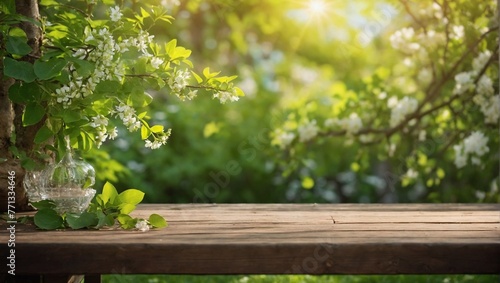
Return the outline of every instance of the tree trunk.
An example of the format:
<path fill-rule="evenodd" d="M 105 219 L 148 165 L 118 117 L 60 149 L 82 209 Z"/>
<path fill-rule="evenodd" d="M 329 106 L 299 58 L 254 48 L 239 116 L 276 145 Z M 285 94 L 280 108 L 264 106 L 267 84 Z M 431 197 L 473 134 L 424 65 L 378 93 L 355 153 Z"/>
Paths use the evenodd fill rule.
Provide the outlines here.
<path fill-rule="evenodd" d="M 28 156 L 32 154 L 34 143 L 34 138 L 39 128 L 43 125 L 43 121 L 35 125 L 27 127 L 23 127 L 22 122 L 22 117 L 25 106 L 11 103 L 8 97 L 8 89 L 14 83 L 13 79 L 4 77 L 3 73 L 0 68 L 1 83 L 0 90 L 0 196 L 0 211 L 4 211 L 7 209 L 9 188 L 8 184 L 10 172 L 15 172 L 15 205 L 17 210 L 28 210 L 29 208 L 27 196 L 23 187 L 23 181 L 25 172 L 19 160 L 15 158 L 9 150 L 9 147 L 13 146 L 11 137 L 15 134 L 15 146 L 21 151 L 27 152 Z M 37 26 L 29 22 L 22 22 L 19 26 L 24 30 L 28 38 L 28 44 L 32 47 L 32 52 L 28 55 L 21 59 L 31 63 L 41 56 L 42 30 Z M 36 20 L 40 20 L 38 4 L 38 0 L 16 0 L 16 12 L 22 15 Z M 3 65 L 2 59 L 0 57 L 0 63 Z"/>

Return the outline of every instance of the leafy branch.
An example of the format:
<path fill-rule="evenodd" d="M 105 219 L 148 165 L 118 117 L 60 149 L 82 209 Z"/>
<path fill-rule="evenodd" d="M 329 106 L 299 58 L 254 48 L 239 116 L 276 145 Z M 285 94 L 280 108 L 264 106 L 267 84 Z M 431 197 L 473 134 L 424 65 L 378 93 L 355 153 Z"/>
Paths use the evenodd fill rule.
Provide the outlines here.
<path fill-rule="evenodd" d="M 102 193 L 97 195 L 86 211 L 80 214 L 68 213 L 58 213 L 55 203 L 46 199 L 32 204 L 39 210 L 31 219 L 20 219 L 21 222 L 32 220 L 37 227 L 44 230 L 49 230 L 64 229 L 68 228 L 73 229 L 98 229 L 119 227 L 123 229 L 138 229 L 145 232 L 149 227 L 156 228 L 163 228 L 168 225 L 164 218 L 157 214 L 150 215 L 148 219 L 134 218 L 130 215 L 136 208 L 136 207 L 143 199 L 144 193 L 136 189 L 129 189 L 118 194 L 116 188 L 108 182 L 104 185 Z"/>

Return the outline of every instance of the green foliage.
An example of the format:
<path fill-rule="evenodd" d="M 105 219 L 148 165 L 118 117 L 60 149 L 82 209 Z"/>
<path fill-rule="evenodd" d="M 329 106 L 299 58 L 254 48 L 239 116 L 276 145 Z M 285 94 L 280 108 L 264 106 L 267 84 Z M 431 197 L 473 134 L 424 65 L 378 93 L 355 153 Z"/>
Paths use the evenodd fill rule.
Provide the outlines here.
<path fill-rule="evenodd" d="M 63 223 L 63 218 L 54 210 L 50 208 L 43 208 L 38 211 L 34 217 L 34 221 L 35 225 L 41 229 L 48 230 L 52 230 L 57 229 L 62 227 Z"/>
<path fill-rule="evenodd" d="M 4 76 L 15 79 L 16 83 L 9 89 L 9 97 L 13 102 L 24 105 L 23 126 L 29 126 L 44 121 L 42 129 L 36 137 L 36 148 L 26 156 L 36 156 L 48 150 L 64 151 L 64 145 L 58 142 L 65 136 L 69 136 L 73 147 L 87 151 L 118 135 L 115 125 L 124 124 L 129 132 L 141 131 L 140 137 L 148 148 L 156 149 L 165 144 L 170 136 L 170 130 L 161 125 L 150 125 L 147 107 L 154 99 L 148 92 L 163 89 L 182 100 L 192 100 L 199 90 L 206 90 L 223 103 L 228 99 L 232 101 L 244 94 L 229 81 L 237 77 L 218 76 L 220 72 L 210 73 L 210 77 L 199 82 L 191 77 L 195 74 L 194 64 L 189 60 L 192 51 L 177 44 L 176 37 L 163 44 L 161 40 L 153 41 L 154 35 L 148 32 L 157 25 L 172 24 L 173 17 L 161 6 L 150 3 L 137 3 L 133 1 L 123 1 L 118 5 L 114 5 L 114 1 L 105 1 L 97 3 L 81 1 L 69 1 L 63 4 L 58 1 L 40 1 L 39 8 L 42 16 L 40 22 L 16 14 L 15 1 L 10 0 L 1 6 L 0 35 L 6 42 L 0 48 Z M 31 54 L 33 48 L 27 43 L 38 42 L 17 25 L 25 20 L 42 27 L 44 41 L 40 47 L 41 56 Z M 52 139 L 56 141 L 55 146 L 47 148 L 43 142 Z"/>
<path fill-rule="evenodd" d="M 87 210 L 80 214 L 68 213 L 59 214 L 56 210 L 56 206 L 52 201 L 44 200 L 33 204 L 38 210 L 33 219 L 36 226 L 41 229 L 46 230 L 51 230 L 68 228 L 75 229 L 98 229 L 118 225 L 123 229 L 138 229 L 142 231 L 148 230 L 150 226 L 153 228 L 162 228 L 167 227 L 167 222 L 161 215 L 155 214 L 150 215 L 147 220 L 143 219 L 135 218 L 129 215 L 143 199 L 144 193 L 135 189 L 129 189 L 119 193 L 111 183 L 107 182 L 104 186 L 101 194 L 98 194 Z M 138 222 L 144 222 L 142 226 L 138 226 Z"/>
<path fill-rule="evenodd" d="M 215 108 L 207 99 L 200 99 L 197 104 L 180 104 L 167 99 L 151 104 L 149 113 L 153 119 L 174 129 L 168 148 L 161 152 L 149 153 L 137 148 L 141 145 L 138 139 L 123 139 L 126 148 L 109 146 L 105 149 L 124 164 L 129 164 L 134 177 L 122 181 L 143 187 L 148 193 L 148 201 L 205 202 L 280 202 L 288 201 L 331 202 L 497 202 L 499 197 L 497 120 L 488 122 L 484 104 L 476 104 L 482 96 L 491 102 L 498 97 L 498 63 L 488 60 L 483 76 L 489 77 L 494 91 L 483 95 L 476 81 L 466 94 L 454 95 L 457 74 L 474 71 L 474 61 L 482 54 L 490 53 L 490 59 L 497 56 L 496 4 L 485 0 L 472 5 L 469 1 L 367 1 L 354 4 L 325 1 L 325 14 L 311 14 L 306 1 L 289 2 L 266 0 L 233 4 L 226 1 L 188 1 L 186 5 L 171 8 L 176 21 L 165 29 L 165 38 L 173 37 L 180 28 L 184 30 L 184 42 L 192 46 L 194 63 L 220 61 L 223 66 L 239 76 L 238 86 L 245 90 L 246 98 L 231 107 Z M 470 154 L 464 167 L 458 167 L 456 146 L 463 146 L 467 138 L 476 131 L 483 133 L 489 151 L 473 163 Z M 192 76 L 202 84 L 213 71 L 200 69 Z M 232 174 L 225 168 L 233 163 L 240 169 Z M 409 40 L 400 35 L 407 31 Z"/>

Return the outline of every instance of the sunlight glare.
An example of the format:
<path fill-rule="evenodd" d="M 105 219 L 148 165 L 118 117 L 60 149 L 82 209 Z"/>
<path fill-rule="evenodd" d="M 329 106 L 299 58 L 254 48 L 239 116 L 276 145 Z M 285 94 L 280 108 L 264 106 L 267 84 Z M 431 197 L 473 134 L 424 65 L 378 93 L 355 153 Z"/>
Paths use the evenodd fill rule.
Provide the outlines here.
<path fill-rule="evenodd" d="M 321 14 L 325 12 L 326 7 L 326 3 L 322 0 L 310 0 L 308 4 L 308 10 L 313 14 Z"/>

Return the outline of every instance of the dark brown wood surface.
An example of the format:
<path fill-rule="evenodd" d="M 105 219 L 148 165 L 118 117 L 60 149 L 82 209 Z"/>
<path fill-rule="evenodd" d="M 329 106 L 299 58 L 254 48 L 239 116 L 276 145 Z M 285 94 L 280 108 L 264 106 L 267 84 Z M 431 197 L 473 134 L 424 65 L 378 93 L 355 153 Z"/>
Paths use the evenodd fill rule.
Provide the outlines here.
<path fill-rule="evenodd" d="M 282 204 L 156 204 L 140 206 L 134 215 L 138 217 L 146 217 L 153 213 L 157 213 L 167 218 L 170 227 L 160 230 L 151 230 L 147 232 L 115 230 L 51 231 L 37 231 L 32 227 L 16 224 L 16 274 L 97 274 L 120 273 L 213 274 L 278 274 L 297 273 L 320 274 L 407 274 L 500 273 L 500 204 Z M 8 250 L 5 222 L 1 222 L 0 256 L 5 260 Z M 6 272 L 6 264 L 0 264 L 0 272 Z"/>

